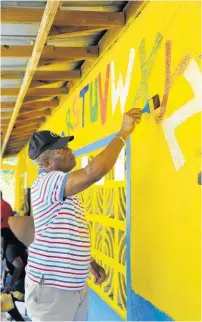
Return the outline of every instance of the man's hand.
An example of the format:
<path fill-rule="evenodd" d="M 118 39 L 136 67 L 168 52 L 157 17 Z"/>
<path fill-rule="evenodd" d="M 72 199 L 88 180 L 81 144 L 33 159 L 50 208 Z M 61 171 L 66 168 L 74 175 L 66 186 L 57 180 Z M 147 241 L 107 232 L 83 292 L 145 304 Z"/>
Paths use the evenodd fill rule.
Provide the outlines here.
<path fill-rule="evenodd" d="M 105 272 L 104 268 L 100 266 L 100 265 L 95 262 L 97 261 L 93 261 L 90 265 L 90 269 L 89 267 L 90 272 L 94 275 L 95 279 L 95 284 L 100 285 L 105 281 L 107 277 Z"/>
<path fill-rule="evenodd" d="M 136 108 L 132 108 L 132 109 L 125 113 L 124 112 L 123 118 L 122 127 L 120 131 L 120 135 L 123 136 L 124 139 L 128 139 L 126 138 L 132 133 L 135 128 L 136 124 L 140 123 L 142 115 L 141 113 L 141 109 Z"/>

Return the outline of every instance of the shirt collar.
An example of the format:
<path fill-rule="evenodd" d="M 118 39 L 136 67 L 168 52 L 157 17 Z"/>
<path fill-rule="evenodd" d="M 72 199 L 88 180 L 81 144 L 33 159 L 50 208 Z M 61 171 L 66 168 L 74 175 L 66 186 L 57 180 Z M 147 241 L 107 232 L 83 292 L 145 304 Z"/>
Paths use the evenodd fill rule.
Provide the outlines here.
<path fill-rule="evenodd" d="M 39 168 L 38 173 L 38 175 L 45 173 L 47 173 L 49 171 L 43 168 Z"/>

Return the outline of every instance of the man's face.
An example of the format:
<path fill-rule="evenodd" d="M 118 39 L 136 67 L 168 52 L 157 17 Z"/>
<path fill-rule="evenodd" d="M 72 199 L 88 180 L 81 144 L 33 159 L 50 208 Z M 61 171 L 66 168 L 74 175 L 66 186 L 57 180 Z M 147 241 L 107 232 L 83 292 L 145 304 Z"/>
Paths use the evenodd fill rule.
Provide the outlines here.
<path fill-rule="evenodd" d="M 50 166 L 51 170 L 67 172 L 71 171 L 76 165 L 76 160 L 74 155 L 72 151 L 69 147 L 66 146 L 65 148 L 61 149 L 53 150 L 52 156 L 51 157 L 49 161 Z"/>

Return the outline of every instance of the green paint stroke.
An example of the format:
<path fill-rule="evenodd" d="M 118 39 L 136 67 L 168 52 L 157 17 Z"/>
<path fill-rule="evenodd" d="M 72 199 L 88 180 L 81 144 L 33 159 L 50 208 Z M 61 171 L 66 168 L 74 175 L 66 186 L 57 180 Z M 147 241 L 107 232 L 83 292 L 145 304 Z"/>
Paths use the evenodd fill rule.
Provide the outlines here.
<path fill-rule="evenodd" d="M 142 40 L 139 47 L 139 55 L 142 78 L 141 82 L 136 94 L 133 102 L 133 106 L 135 107 L 140 99 L 141 99 L 144 107 L 148 99 L 148 83 L 152 69 L 153 67 L 157 52 L 160 47 L 161 42 L 163 38 L 162 34 L 158 32 L 156 35 L 155 41 L 150 55 L 148 59 L 146 59 L 145 40 L 145 39 Z"/>
<path fill-rule="evenodd" d="M 90 119 L 91 123 L 92 123 L 98 120 L 98 80 L 96 77 L 95 81 L 90 83 Z M 94 101 L 93 103 L 93 99 L 94 97 Z"/>
<path fill-rule="evenodd" d="M 71 113 L 70 108 L 68 108 L 66 116 L 66 123 L 68 134 L 69 135 L 72 130 L 73 132 L 73 128 L 74 129 L 72 124 L 71 121 Z"/>

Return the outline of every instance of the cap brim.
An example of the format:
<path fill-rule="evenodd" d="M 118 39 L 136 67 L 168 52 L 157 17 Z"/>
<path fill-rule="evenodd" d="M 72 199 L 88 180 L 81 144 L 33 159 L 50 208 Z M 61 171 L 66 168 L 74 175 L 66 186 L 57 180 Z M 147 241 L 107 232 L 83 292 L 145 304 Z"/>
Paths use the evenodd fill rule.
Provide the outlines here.
<path fill-rule="evenodd" d="M 53 150 L 60 149 L 64 148 L 67 144 L 69 142 L 73 140 L 74 138 L 74 136 L 68 136 L 66 137 L 62 137 L 59 139 L 58 140 L 58 141 L 48 146 L 48 150 Z"/>

